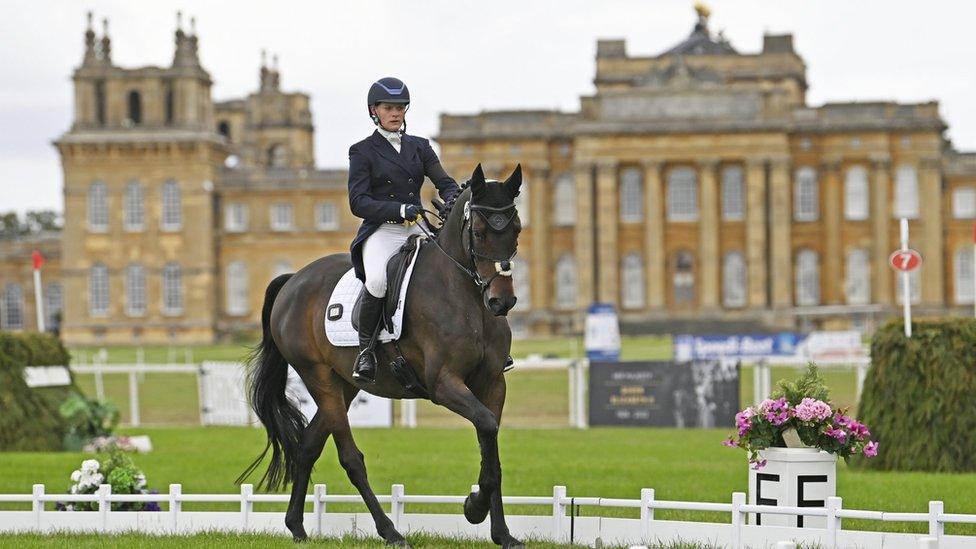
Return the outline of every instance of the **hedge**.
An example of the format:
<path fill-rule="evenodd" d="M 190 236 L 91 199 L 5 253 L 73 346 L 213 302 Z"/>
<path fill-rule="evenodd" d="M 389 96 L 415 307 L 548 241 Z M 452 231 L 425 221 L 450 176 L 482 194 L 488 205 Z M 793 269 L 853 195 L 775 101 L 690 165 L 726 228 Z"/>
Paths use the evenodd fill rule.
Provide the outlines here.
<path fill-rule="evenodd" d="M 24 379 L 25 366 L 69 365 L 70 355 L 58 339 L 51 335 L 31 333 L 19 335 L 0 331 L 0 451 L 46 451 L 62 449 L 64 436 L 67 430 L 67 424 L 58 411 L 60 405 L 76 387 L 72 378 L 72 385 L 64 386 L 29 388 Z"/>
<path fill-rule="evenodd" d="M 885 470 L 948 472 L 976 472 L 976 339 L 976 318 L 954 318 L 945 320 L 913 322 L 911 338 L 905 338 L 902 320 L 893 320 L 876 332 L 871 343 L 871 366 L 866 377 L 858 416 L 872 431 L 872 437 L 880 443 L 878 457 L 860 462 L 864 467 Z"/>

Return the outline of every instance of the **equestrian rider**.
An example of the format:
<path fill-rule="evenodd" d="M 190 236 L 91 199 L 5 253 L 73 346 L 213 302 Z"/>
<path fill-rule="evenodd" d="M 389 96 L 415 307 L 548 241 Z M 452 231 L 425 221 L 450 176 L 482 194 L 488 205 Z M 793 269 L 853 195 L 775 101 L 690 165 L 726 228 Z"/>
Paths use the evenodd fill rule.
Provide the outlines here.
<path fill-rule="evenodd" d="M 446 173 L 427 139 L 406 134 L 405 114 L 411 100 L 405 84 L 397 78 L 387 77 L 374 82 L 368 92 L 367 102 L 368 112 L 376 128 L 372 135 L 350 147 L 348 191 L 352 214 L 364 220 L 351 246 L 352 259 L 357 277 L 365 283 L 358 319 L 360 351 L 353 372 L 353 378 L 369 383 L 375 379 L 376 358 L 372 348 L 374 331 L 379 322 L 387 289 L 386 270 L 387 261 L 411 235 L 421 233 L 419 226 L 421 209 L 420 190 L 426 176 L 434 183 L 442 200 L 449 202 L 460 192 L 456 181 Z"/>

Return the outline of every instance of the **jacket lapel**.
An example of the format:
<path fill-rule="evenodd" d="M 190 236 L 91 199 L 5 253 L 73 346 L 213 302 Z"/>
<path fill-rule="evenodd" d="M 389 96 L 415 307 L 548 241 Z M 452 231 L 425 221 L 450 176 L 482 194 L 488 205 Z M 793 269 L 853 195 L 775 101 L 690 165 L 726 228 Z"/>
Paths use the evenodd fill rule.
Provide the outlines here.
<path fill-rule="evenodd" d="M 409 158 L 403 154 L 405 147 L 407 147 L 407 140 L 402 138 L 401 145 L 401 153 L 397 153 L 396 149 L 375 129 L 370 139 L 371 143 L 380 155 L 390 161 L 396 164 L 409 173 L 410 169 L 405 159 Z"/>

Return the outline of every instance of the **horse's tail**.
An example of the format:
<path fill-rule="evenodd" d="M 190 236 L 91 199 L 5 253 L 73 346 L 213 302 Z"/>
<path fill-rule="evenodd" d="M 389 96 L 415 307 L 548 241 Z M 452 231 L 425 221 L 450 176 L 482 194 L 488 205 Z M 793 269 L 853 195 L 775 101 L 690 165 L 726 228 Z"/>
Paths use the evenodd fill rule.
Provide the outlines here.
<path fill-rule="evenodd" d="M 236 481 L 240 483 L 256 469 L 271 449 L 271 458 L 269 467 L 258 484 L 259 490 L 262 485 L 273 491 L 286 486 L 293 480 L 302 433 L 307 423 L 302 413 L 286 396 L 285 389 L 288 373 L 288 364 L 275 343 L 271 334 L 270 317 L 275 298 L 284 284 L 294 275 L 284 274 L 275 278 L 267 287 L 261 316 L 263 333 L 261 342 L 254 347 L 248 358 L 247 389 L 251 406 L 267 431 L 267 443 L 265 449 L 245 470 Z"/>

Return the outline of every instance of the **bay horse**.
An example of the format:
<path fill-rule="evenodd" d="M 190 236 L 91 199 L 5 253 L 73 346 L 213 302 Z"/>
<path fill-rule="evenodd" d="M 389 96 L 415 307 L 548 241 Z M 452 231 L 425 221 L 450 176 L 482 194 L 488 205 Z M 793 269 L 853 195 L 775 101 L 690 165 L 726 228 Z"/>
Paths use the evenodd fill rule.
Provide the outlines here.
<path fill-rule="evenodd" d="M 491 540 L 504 547 L 524 547 L 509 531 L 503 513 L 498 435 L 506 393 L 503 371 L 511 346 L 511 331 L 505 315 L 517 303 L 510 271 L 521 225 L 514 202 L 523 179 L 519 165 L 505 182 L 486 181 L 480 163 L 456 199 L 445 207 L 444 221 L 435 239 L 420 246 L 405 303 L 399 350 L 425 386 L 432 401 L 471 421 L 476 430 L 482 458 L 477 491 L 469 493 L 463 505 L 464 517 L 473 524 L 482 523 L 490 513 Z M 278 276 L 267 287 L 261 316 L 263 336 L 248 361 L 247 387 L 250 403 L 268 433 L 265 451 L 237 478 L 238 483 L 251 474 L 271 450 L 270 464 L 258 485 L 275 491 L 293 484 L 284 522 L 297 542 L 308 538 L 303 525 L 305 500 L 311 471 L 330 435 L 335 439 L 339 461 L 371 513 L 378 534 L 390 545 L 410 547 L 381 507 L 368 482 L 364 458 L 354 441 L 346 412 L 360 390 L 392 399 L 416 398 L 395 379 L 387 366 L 394 357 L 390 344 L 377 345 L 378 372 L 374 383 L 360 387 L 351 376 L 358 348 L 331 346 L 324 331 L 326 309 L 331 295 L 340 278 L 352 267 L 350 253 L 324 256 L 294 273 Z M 307 424 L 301 412 L 285 395 L 288 364 L 297 371 L 319 409 Z"/>

